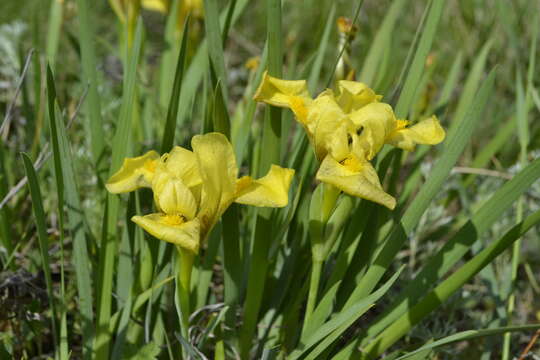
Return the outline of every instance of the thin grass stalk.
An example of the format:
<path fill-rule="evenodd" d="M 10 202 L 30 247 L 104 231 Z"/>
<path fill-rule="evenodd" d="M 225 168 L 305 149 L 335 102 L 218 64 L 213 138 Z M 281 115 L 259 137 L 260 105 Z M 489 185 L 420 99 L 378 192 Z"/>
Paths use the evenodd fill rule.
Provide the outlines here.
<path fill-rule="evenodd" d="M 54 68 L 56 56 L 58 50 L 61 31 L 62 25 L 63 9 L 64 1 L 60 0 L 52 0 L 50 6 L 49 17 L 47 34 L 46 49 L 47 61 L 53 70 Z"/>
<path fill-rule="evenodd" d="M 275 240 L 273 236 L 275 232 L 272 227 L 272 209 L 258 209 L 257 214 L 251 259 L 246 298 L 244 306 L 244 322 L 241 328 L 239 342 L 241 359 L 248 359 L 252 340 L 256 332 L 256 325 L 261 305 L 268 267 L 268 253 L 271 243 Z M 264 173 L 269 169 L 271 164 L 279 164 L 280 158 L 281 128 L 281 109 L 274 107 L 266 107 L 265 111 L 264 128 L 262 138 L 262 146 L 264 150 L 261 154 L 258 166 L 258 176 Z M 281 22 L 281 0 L 266 0 L 267 13 L 268 73 L 276 77 L 282 77 L 282 45 Z"/>
<path fill-rule="evenodd" d="M 46 230 L 45 217 L 45 212 L 43 207 L 41 191 L 38 184 L 37 175 L 30 159 L 27 155 L 23 153 L 22 157 L 26 174 L 28 178 L 28 184 L 32 201 L 32 206 L 38 232 L 38 239 L 42 264 L 42 268 L 44 273 L 49 304 L 51 311 L 51 320 L 53 339 L 57 355 L 59 346 L 58 335 L 58 317 L 52 282 L 48 244 L 48 238 Z"/>
<path fill-rule="evenodd" d="M 79 23 L 79 35 L 81 48 L 82 76 L 84 83 L 89 85 L 88 98 L 85 104 L 85 111 L 87 115 L 87 128 L 89 129 L 91 150 L 94 163 L 99 178 L 104 146 L 104 135 L 102 125 L 101 107 L 98 89 L 98 80 L 96 54 L 94 43 L 95 35 L 91 20 L 94 16 L 92 10 L 92 4 L 87 0 L 77 0 Z"/>
<path fill-rule="evenodd" d="M 109 332 L 109 323 L 111 314 L 114 267 L 117 253 L 117 223 L 119 207 L 119 199 L 117 195 L 107 194 L 106 207 L 107 215 L 104 219 L 104 228 L 99 257 L 99 286 L 97 332 L 94 347 L 94 359 L 108 359 L 112 333 Z M 139 17 L 133 46 L 127 71 L 126 76 L 122 106 L 119 123 L 114 137 L 110 175 L 119 168 L 127 152 L 129 137 L 131 133 L 131 118 L 136 91 L 136 71 L 139 57 L 141 52 L 143 27 Z"/>

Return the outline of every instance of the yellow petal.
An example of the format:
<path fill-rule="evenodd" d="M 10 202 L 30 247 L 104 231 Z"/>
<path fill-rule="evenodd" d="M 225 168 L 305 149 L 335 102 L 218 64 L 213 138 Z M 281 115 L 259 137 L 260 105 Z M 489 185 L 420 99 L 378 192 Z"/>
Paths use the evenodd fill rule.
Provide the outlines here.
<path fill-rule="evenodd" d="M 186 222 L 180 215 L 168 215 L 157 213 L 141 216 L 135 216 L 130 219 L 150 234 L 156 238 L 178 245 L 194 253 L 198 252 L 200 241 L 200 223 L 197 218 Z"/>
<path fill-rule="evenodd" d="M 162 160 L 168 170 L 174 175 L 182 179 L 185 185 L 191 188 L 202 183 L 202 179 L 199 171 L 197 159 L 193 152 L 179 146 L 175 146 L 168 154 L 163 156 Z"/>
<path fill-rule="evenodd" d="M 336 102 L 332 90 L 326 90 L 317 97 L 313 102 L 310 108 L 306 126 L 306 130 L 315 148 L 315 152 L 318 159 L 321 160 L 329 153 L 339 160 L 349 154 L 348 133 L 354 129 L 354 125 L 344 113 Z"/>
<path fill-rule="evenodd" d="M 235 202 L 243 204 L 264 207 L 283 207 L 287 205 L 289 188 L 294 174 L 294 170 L 275 165 L 271 165 L 270 171 L 264 177 L 255 180 L 248 176 L 243 177 L 237 181 L 237 197 Z"/>
<path fill-rule="evenodd" d="M 141 3 L 143 7 L 149 10 L 158 12 L 165 13 L 168 11 L 169 7 L 169 1 L 167 0 L 142 0 Z"/>
<path fill-rule="evenodd" d="M 317 173 L 317 179 L 323 182 L 334 186 L 348 194 L 378 203 L 385 206 L 390 209 L 394 209 L 396 202 L 394 198 L 383 190 L 376 172 L 369 162 L 351 155 L 351 157 L 341 162 L 343 163 L 338 162 L 330 156 L 326 156 L 321 165 Z"/>
<path fill-rule="evenodd" d="M 108 191 L 112 193 L 121 193 L 133 191 L 142 187 L 150 187 L 155 171 L 159 154 L 152 150 L 141 156 L 137 157 L 124 159 L 122 167 L 113 175 L 111 177 L 105 185 Z"/>
<path fill-rule="evenodd" d="M 265 70 L 262 81 L 255 93 L 254 100 L 276 106 L 281 107 L 290 107 L 290 98 L 292 97 L 311 98 L 307 89 L 307 82 L 304 80 L 284 80 L 270 76 Z"/>
<path fill-rule="evenodd" d="M 353 111 L 357 110 L 366 105 L 373 102 L 378 102 L 383 96 L 378 95 L 364 83 L 354 81 L 342 80 L 338 82 L 339 97 L 336 98 L 345 113 L 349 113 Z"/>
<path fill-rule="evenodd" d="M 181 214 L 189 220 L 193 219 L 195 217 L 197 210 L 197 202 L 190 189 L 184 184 L 180 178 L 173 176 L 170 172 L 162 171 L 157 173 L 154 177 L 152 185 L 152 189 L 154 193 L 154 200 L 159 210 L 168 215 Z"/>
<path fill-rule="evenodd" d="M 304 80 L 284 80 L 270 76 L 265 70 L 263 78 L 254 96 L 254 100 L 275 106 L 289 108 L 293 111 L 298 121 L 305 124 L 309 108 L 312 101 L 307 88 L 307 82 Z"/>
<path fill-rule="evenodd" d="M 396 118 L 390 105 L 383 103 L 371 103 L 348 115 L 357 128 L 359 134 L 357 138 L 353 143 L 353 151 L 357 153 L 362 152 L 369 161 L 375 156 L 385 143 L 388 136 L 396 127 Z"/>
<path fill-rule="evenodd" d="M 220 133 L 209 133 L 209 134 L 193 136 L 191 144 L 199 165 L 199 170 L 203 181 L 202 188 L 200 210 L 198 216 L 201 220 L 202 234 L 206 235 L 217 221 L 221 215 L 232 202 L 236 192 L 236 182 L 238 170 L 232 146 L 224 135 Z"/>
<path fill-rule="evenodd" d="M 406 127 L 392 132 L 387 138 L 386 143 L 390 144 L 408 151 L 413 151 L 416 144 L 421 144 L 434 145 L 443 141 L 445 137 L 445 131 L 441 126 L 435 115 L 429 118 L 419 122 L 411 127 Z"/>

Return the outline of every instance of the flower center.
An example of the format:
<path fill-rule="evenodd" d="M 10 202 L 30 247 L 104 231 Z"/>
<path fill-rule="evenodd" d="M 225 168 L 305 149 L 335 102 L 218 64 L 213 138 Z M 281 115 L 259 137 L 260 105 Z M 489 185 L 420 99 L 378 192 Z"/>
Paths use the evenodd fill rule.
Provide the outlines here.
<path fill-rule="evenodd" d="M 156 165 L 157 161 L 155 160 L 146 160 L 143 166 L 145 170 L 146 170 L 153 173 L 156 169 Z"/>
<path fill-rule="evenodd" d="M 175 214 L 171 215 L 167 214 L 163 216 L 162 220 L 165 225 L 176 226 L 174 225 L 179 225 L 183 224 L 186 220 L 186 219 L 183 215 Z"/>
<path fill-rule="evenodd" d="M 354 157 L 348 157 L 343 160 L 340 163 L 349 170 L 353 172 L 359 172 L 362 168 L 362 166 L 359 160 Z"/>

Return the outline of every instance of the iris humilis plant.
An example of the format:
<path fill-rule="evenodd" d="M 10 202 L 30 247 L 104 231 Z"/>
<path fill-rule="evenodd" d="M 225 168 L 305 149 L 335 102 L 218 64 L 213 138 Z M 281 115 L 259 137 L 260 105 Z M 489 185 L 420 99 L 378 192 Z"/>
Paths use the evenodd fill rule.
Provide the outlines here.
<path fill-rule="evenodd" d="M 153 192 L 156 212 L 151 214 L 134 216 L 132 220 L 150 234 L 158 239 L 172 243 L 176 245 L 181 257 L 180 285 L 184 326 L 187 326 L 187 317 L 189 313 L 189 305 L 187 293 L 190 287 L 191 270 L 194 257 L 223 213 L 233 202 L 262 207 L 285 207 L 288 202 L 288 193 L 294 170 L 273 165 L 267 174 L 259 179 L 254 179 L 249 176 L 238 177 L 238 169 L 231 144 L 223 134 L 217 133 L 194 136 L 191 142 L 193 151 L 176 146 L 168 153 L 161 156 L 155 151 L 150 151 L 139 157 L 125 159 L 121 169 L 111 177 L 106 185 L 109 192 L 116 193 L 130 192 L 143 187 L 151 188 Z"/>
<path fill-rule="evenodd" d="M 397 119 L 391 106 L 380 101 L 383 97 L 377 94 L 364 83 L 346 80 L 337 81 L 337 92 L 327 89 L 314 98 L 310 97 L 305 80 L 292 81 L 275 78 L 265 73 L 253 99 L 275 106 L 292 109 L 296 119 L 304 128 L 320 164 L 315 178 L 325 185 L 317 189 L 314 196 L 321 197 L 312 202 L 310 213 L 310 228 L 313 264 L 310 289 L 305 318 L 306 325 L 315 306 L 322 264 L 333 244 L 325 244 L 324 227 L 333 212 L 340 192 L 375 202 L 393 210 L 396 203 L 394 197 L 384 191 L 376 171 L 370 162 L 386 144 L 410 151 L 414 150 L 416 144 L 435 145 L 444 140 L 445 132 L 434 115 L 413 125 L 407 120 Z"/>

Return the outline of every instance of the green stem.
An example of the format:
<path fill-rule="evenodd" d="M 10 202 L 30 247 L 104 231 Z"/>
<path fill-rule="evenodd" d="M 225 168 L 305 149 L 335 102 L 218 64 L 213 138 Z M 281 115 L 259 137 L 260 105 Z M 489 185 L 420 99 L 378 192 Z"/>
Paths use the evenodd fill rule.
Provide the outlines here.
<path fill-rule="evenodd" d="M 179 257 L 178 260 L 177 287 L 176 286 L 178 300 L 180 309 L 180 318 L 182 331 L 182 335 L 187 341 L 188 337 L 189 320 L 190 310 L 190 294 L 191 276 L 195 254 L 190 251 L 177 246 L 178 253 Z"/>
<path fill-rule="evenodd" d="M 312 267 L 311 272 L 310 286 L 308 296 L 308 300 L 306 308 L 304 320 L 303 331 L 306 329 L 316 304 L 321 272 L 322 268 L 323 261 L 313 259 L 313 263 Z"/>

